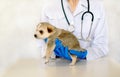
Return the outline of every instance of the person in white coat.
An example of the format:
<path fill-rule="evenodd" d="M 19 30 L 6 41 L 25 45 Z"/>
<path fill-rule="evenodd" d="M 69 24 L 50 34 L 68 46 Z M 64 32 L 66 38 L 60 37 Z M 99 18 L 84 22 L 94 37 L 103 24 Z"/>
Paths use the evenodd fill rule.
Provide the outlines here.
<path fill-rule="evenodd" d="M 108 54 L 108 29 L 106 25 L 105 18 L 105 16 L 103 6 L 101 2 L 97 1 L 90 0 L 89 5 L 90 3 L 90 10 L 93 14 L 94 16 L 94 20 L 92 26 L 91 32 L 89 38 L 92 40 L 88 41 L 78 39 L 80 44 L 82 48 L 86 49 L 88 54 L 87 53 L 86 60 L 95 60 L 95 59 L 103 57 Z M 87 0 L 63 0 L 63 5 L 65 12 L 66 15 L 68 20 L 71 25 L 74 25 L 74 29 L 73 33 L 77 38 L 81 37 L 81 33 L 84 38 L 87 38 L 89 34 L 91 26 L 91 15 L 87 14 L 84 16 L 83 25 L 81 25 L 81 18 L 83 13 L 88 10 L 88 7 Z M 69 25 L 66 20 L 61 3 L 61 0 L 53 0 L 52 4 L 51 4 L 47 6 L 43 9 L 41 19 L 40 21 L 43 22 L 48 22 L 53 25 L 59 28 L 63 29 L 68 30 L 69 26 Z M 45 50 L 44 52 L 45 47 L 45 43 L 42 39 L 40 42 L 41 53 L 43 57 L 45 54 Z"/>

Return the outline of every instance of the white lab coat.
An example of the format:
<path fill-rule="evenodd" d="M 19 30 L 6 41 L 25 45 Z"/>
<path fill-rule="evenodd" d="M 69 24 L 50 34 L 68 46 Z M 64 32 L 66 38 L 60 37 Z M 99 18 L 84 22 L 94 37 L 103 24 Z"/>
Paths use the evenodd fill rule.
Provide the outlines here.
<path fill-rule="evenodd" d="M 108 51 L 108 43 L 107 32 L 108 34 L 107 26 L 105 24 L 105 17 L 103 7 L 101 3 L 102 2 L 94 1 L 90 1 L 90 11 L 92 11 L 94 15 L 94 20 L 92 30 L 91 36 L 90 36 L 92 40 L 93 41 L 87 42 L 80 40 L 79 40 L 81 47 L 86 48 L 88 52 L 87 56 L 87 60 L 93 60 L 104 56 L 107 55 Z M 41 18 L 41 22 L 48 22 L 57 27 L 58 28 L 64 29 L 67 30 L 69 26 L 68 25 L 64 16 L 61 5 L 61 0 L 53 0 L 53 3 L 47 6 L 43 9 Z M 67 2 L 67 0 L 63 0 L 64 4 L 65 11 L 69 21 L 71 21 L 69 22 L 75 26 L 75 30 L 73 34 L 77 37 L 80 36 L 81 28 L 81 16 L 87 9 L 87 3 L 86 1 L 88 0 L 80 0 L 77 7 L 76 6 L 76 11 L 75 9 L 74 13 L 71 13 L 69 6 Z M 88 35 L 90 27 L 91 19 L 91 15 L 87 15 L 89 14 L 85 15 L 84 19 L 83 30 L 83 36 L 86 38 Z M 41 53 L 43 57 L 45 53 L 45 51 L 44 50 L 46 46 L 45 45 L 43 41 L 41 39 L 40 43 Z"/>

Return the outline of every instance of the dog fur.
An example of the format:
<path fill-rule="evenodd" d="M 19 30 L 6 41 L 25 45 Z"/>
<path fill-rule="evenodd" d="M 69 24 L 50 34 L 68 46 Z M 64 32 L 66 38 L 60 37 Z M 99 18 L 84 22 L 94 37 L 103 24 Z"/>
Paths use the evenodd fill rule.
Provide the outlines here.
<path fill-rule="evenodd" d="M 71 50 L 83 51 L 84 49 L 80 47 L 80 45 L 77 39 L 71 32 L 61 29 L 57 28 L 50 24 L 46 22 L 42 22 L 39 24 L 38 25 L 36 29 L 36 32 L 34 36 L 35 36 L 35 38 L 39 39 L 43 39 L 48 38 L 47 47 L 45 57 L 45 64 L 49 62 L 49 59 L 51 56 L 55 47 L 55 39 L 57 38 L 63 42 L 61 43 L 65 46 L 68 46 L 69 50 L 73 49 Z M 75 55 L 71 55 L 68 53 L 70 56 L 72 60 L 72 63 L 71 61 L 70 65 L 74 65 L 75 64 L 77 60 L 77 56 Z"/>

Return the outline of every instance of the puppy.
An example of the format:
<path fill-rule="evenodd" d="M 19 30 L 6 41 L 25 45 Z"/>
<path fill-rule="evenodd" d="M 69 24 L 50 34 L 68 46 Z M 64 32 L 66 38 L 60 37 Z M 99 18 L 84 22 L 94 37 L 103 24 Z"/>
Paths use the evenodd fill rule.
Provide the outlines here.
<path fill-rule="evenodd" d="M 36 31 L 36 33 L 34 35 L 35 38 L 39 39 L 43 39 L 48 38 L 47 47 L 45 57 L 45 64 L 49 62 L 49 58 L 50 58 L 53 52 L 56 45 L 55 44 L 55 39 L 57 38 L 63 42 L 61 43 L 65 46 L 68 46 L 69 50 L 72 50 L 70 49 L 80 51 L 82 50 L 83 52 L 84 49 L 80 47 L 80 45 L 77 39 L 71 32 L 61 29 L 59 29 L 50 24 L 46 22 L 40 22 L 42 23 L 38 24 Z M 77 56 L 76 55 L 72 55 L 69 53 L 68 53 L 70 56 L 72 60 L 72 63 L 71 61 L 70 65 L 74 65 L 75 64 L 77 60 Z"/>

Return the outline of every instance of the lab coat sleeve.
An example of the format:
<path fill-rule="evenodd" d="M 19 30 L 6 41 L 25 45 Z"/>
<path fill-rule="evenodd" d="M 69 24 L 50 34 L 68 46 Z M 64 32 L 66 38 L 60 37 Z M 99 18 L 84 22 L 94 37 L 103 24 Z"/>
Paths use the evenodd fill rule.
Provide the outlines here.
<path fill-rule="evenodd" d="M 100 15 L 101 13 L 100 17 L 102 18 L 100 18 L 96 28 L 94 32 L 93 39 L 93 40 L 90 47 L 87 48 L 88 53 L 87 56 L 87 60 L 93 60 L 98 58 L 103 57 L 106 55 L 107 55 L 108 51 L 108 28 L 105 21 L 105 16 L 104 11 L 102 5 L 101 7 L 101 11 Z"/>
<path fill-rule="evenodd" d="M 42 10 L 40 20 L 40 22 L 48 22 L 48 18 L 46 14 L 46 8 L 48 7 L 44 7 Z"/>

